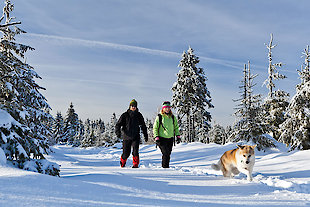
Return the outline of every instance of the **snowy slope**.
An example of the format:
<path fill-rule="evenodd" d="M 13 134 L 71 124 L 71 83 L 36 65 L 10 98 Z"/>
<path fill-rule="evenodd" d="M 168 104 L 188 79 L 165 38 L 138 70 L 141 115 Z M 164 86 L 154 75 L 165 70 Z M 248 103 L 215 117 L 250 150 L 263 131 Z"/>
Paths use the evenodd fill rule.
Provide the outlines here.
<path fill-rule="evenodd" d="M 234 148 L 236 144 L 229 144 L 222 146 L 213 144 L 207 145 L 199 143 L 177 145 L 173 150 L 171 165 L 171 169 L 164 169 L 160 168 L 161 153 L 154 146 L 140 145 L 141 168 L 137 169 L 131 168 L 131 157 L 126 168 L 119 168 L 119 159 L 122 149 L 114 148 L 94 148 L 82 149 L 65 146 L 53 146 L 54 153 L 47 158 L 61 165 L 61 178 L 15 169 L 4 166 L 0 167 L 0 206 L 63 206 L 67 207 L 84 206 L 222 206 L 310 206 L 310 167 L 309 163 L 310 151 L 296 151 L 287 153 L 285 148 L 264 153 L 256 152 L 256 164 L 254 170 L 254 182 L 248 182 L 245 175 L 240 175 L 233 179 L 224 179 L 220 173 L 210 168 L 211 163 L 216 162 L 224 151 Z"/>

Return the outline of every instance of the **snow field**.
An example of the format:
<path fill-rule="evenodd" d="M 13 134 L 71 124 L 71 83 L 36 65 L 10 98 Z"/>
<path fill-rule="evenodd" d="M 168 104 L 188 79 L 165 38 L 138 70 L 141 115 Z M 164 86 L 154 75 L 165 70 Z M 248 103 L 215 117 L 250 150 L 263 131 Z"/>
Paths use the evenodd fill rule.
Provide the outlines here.
<path fill-rule="evenodd" d="M 310 206 L 310 167 L 307 162 L 310 157 L 310 151 L 296 151 L 288 153 L 284 147 L 266 152 L 256 152 L 256 162 L 253 174 L 254 178 L 253 182 L 246 181 L 246 176 L 241 174 L 232 179 L 223 178 L 220 171 L 215 171 L 209 166 L 216 162 L 225 151 L 234 148 L 236 144 L 229 144 L 222 146 L 214 144 L 191 143 L 177 145 L 173 150 L 171 160 L 171 168 L 167 169 L 161 168 L 161 151 L 153 145 L 140 145 L 140 156 L 141 164 L 139 169 L 132 169 L 132 157 L 128 158 L 126 168 L 119 168 L 119 159 L 122 152 L 120 148 L 90 148 L 84 149 L 58 145 L 53 147 L 54 153 L 47 156 L 50 161 L 55 162 L 61 165 L 61 178 L 5 167 L 0 169 L 0 184 L 5 191 L 0 192 L 0 206 L 117 206 L 240 206 Z"/>

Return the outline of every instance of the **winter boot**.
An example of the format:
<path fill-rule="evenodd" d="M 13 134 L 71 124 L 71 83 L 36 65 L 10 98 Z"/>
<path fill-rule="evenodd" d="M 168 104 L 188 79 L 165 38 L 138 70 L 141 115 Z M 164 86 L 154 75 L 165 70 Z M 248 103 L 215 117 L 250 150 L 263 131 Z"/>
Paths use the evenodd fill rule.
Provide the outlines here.
<path fill-rule="evenodd" d="M 125 167 L 127 159 L 123 159 L 122 156 L 120 160 L 120 165 L 121 167 Z"/>
<path fill-rule="evenodd" d="M 133 168 L 138 168 L 139 166 L 139 156 L 133 156 Z"/>

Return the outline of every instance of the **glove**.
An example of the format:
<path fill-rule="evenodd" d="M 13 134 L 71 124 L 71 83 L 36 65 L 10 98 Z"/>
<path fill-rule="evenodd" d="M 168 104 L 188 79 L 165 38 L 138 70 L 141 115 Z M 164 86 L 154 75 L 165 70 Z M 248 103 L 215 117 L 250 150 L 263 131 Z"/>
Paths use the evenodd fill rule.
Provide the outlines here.
<path fill-rule="evenodd" d="M 156 144 L 159 145 L 160 141 L 160 139 L 161 138 L 157 137 L 155 139 Z"/>
<path fill-rule="evenodd" d="M 144 138 L 145 142 L 148 142 L 148 135 L 145 135 Z"/>
<path fill-rule="evenodd" d="M 178 135 L 176 138 L 176 142 L 178 145 L 181 141 L 181 137 Z"/>

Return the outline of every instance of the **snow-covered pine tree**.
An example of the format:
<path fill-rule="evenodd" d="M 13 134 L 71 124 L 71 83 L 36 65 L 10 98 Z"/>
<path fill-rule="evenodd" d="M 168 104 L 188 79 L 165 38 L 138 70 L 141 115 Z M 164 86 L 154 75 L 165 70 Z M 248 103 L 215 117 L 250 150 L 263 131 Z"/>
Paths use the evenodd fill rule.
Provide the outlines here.
<path fill-rule="evenodd" d="M 233 142 L 232 137 L 233 139 L 232 133 L 233 135 L 233 127 L 230 125 L 225 128 L 225 132 L 227 136 L 225 142 L 226 143 Z"/>
<path fill-rule="evenodd" d="M 115 126 L 117 122 L 117 118 L 115 113 L 113 113 L 111 119 L 111 121 L 107 124 L 106 129 L 106 131 L 104 133 L 104 137 L 106 144 L 106 146 L 111 146 L 115 144 L 116 143 L 117 143 L 121 142 L 120 138 L 117 137 L 115 133 Z"/>
<path fill-rule="evenodd" d="M 198 68 L 195 66 L 199 63 L 199 59 L 194 53 L 194 51 L 190 46 L 187 52 L 184 51 L 180 62 L 178 67 L 181 68 L 177 75 L 177 80 L 174 84 L 172 88 L 173 95 L 172 98 L 172 107 L 176 108 L 181 129 L 183 133 L 182 135 L 186 142 L 196 141 L 197 137 L 197 128 L 205 127 L 208 129 L 204 131 L 199 131 L 199 133 L 205 133 L 209 130 L 210 126 L 211 117 L 210 113 L 206 109 L 206 107 L 211 108 L 215 107 L 211 103 L 211 97 L 206 85 L 206 77 L 203 68 Z M 201 136 L 207 136 L 205 134 Z"/>
<path fill-rule="evenodd" d="M 43 125 L 46 126 L 47 132 L 46 134 L 47 138 L 47 142 L 49 146 L 56 144 L 54 139 L 53 138 L 53 126 L 55 121 L 53 117 L 50 113 L 50 109 L 45 110 L 46 112 L 46 113 L 50 115 L 49 118 L 43 121 L 42 122 Z"/>
<path fill-rule="evenodd" d="M 199 124 L 198 122 L 197 125 L 196 129 L 197 133 L 196 140 L 198 140 L 200 142 L 208 144 L 210 143 L 209 132 L 212 128 L 212 126 L 210 129 L 210 124 L 206 123 L 206 120 L 200 119 L 201 123 Z"/>
<path fill-rule="evenodd" d="M 106 129 L 106 128 L 105 124 L 103 120 L 99 119 L 99 120 L 94 121 L 93 127 L 95 139 L 95 146 L 106 146 L 106 141 L 104 136 Z"/>
<path fill-rule="evenodd" d="M 59 143 L 63 142 L 64 134 L 64 120 L 62 115 L 61 112 L 57 112 L 53 126 L 52 135 L 52 140 L 54 140 L 54 142 L 58 144 Z"/>
<path fill-rule="evenodd" d="M 78 135 L 79 131 L 79 127 L 80 125 L 78 115 L 75 111 L 73 104 L 74 103 L 71 103 L 67 111 L 67 114 L 65 120 L 65 124 L 64 133 L 65 135 L 63 141 L 68 144 L 72 146 L 75 142 L 76 136 Z"/>
<path fill-rule="evenodd" d="M 280 141 L 284 142 L 288 145 L 291 145 L 291 149 L 295 149 L 306 150 L 310 149 L 310 54 L 309 47 L 308 45 L 303 54 L 304 58 L 305 56 L 305 61 L 300 71 L 298 71 L 301 81 L 301 83 L 296 86 L 296 93 L 293 98 L 292 98 L 288 107 L 287 115 L 288 117 L 282 125 L 280 125 L 281 131 Z"/>
<path fill-rule="evenodd" d="M 271 38 L 269 44 L 265 44 L 268 50 L 268 59 L 269 63 L 268 68 L 268 77 L 264 83 L 269 91 L 267 96 L 264 102 L 262 107 L 264 111 L 265 122 L 269 124 L 269 131 L 276 140 L 278 140 L 280 136 L 279 127 L 285 120 L 284 114 L 289 104 L 289 93 L 282 90 L 275 90 L 275 85 L 274 80 L 286 79 L 286 76 L 279 74 L 278 70 L 282 65 L 282 63 L 278 63 L 274 64 L 273 62 L 272 49 L 277 45 L 273 45 L 273 36 L 271 33 Z"/>
<path fill-rule="evenodd" d="M 301 81 L 301 83 L 296 86 L 298 90 L 302 90 L 307 84 L 310 80 L 310 56 L 309 45 L 307 45 L 307 47 L 302 54 L 302 58 L 303 56 L 305 59 L 303 65 L 301 66 L 301 70 L 298 70 L 298 73 L 300 77 Z"/>
<path fill-rule="evenodd" d="M 95 145 L 95 139 L 94 132 L 91 121 L 89 120 L 91 119 L 87 119 L 84 124 L 84 137 L 82 141 L 81 142 L 81 146 L 84 147 L 90 147 Z"/>
<path fill-rule="evenodd" d="M 104 132 L 104 122 L 100 119 L 96 120 L 92 120 L 91 122 L 91 126 L 95 139 L 95 146 L 105 146 L 100 144 L 99 143 L 100 137 L 102 137 Z"/>
<path fill-rule="evenodd" d="M 241 98 L 234 102 L 240 101 L 240 104 L 238 104 L 236 110 L 235 115 L 238 119 L 233 128 L 233 132 L 230 139 L 234 140 L 235 142 L 244 141 L 248 142 L 251 141 L 257 145 L 257 149 L 260 150 L 270 147 L 274 147 L 275 145 L 273 140 L 269 139 L 269 137 L 265 135 L 268 125 L 264 121 L 262 110 L 260 106 L 261 98 L 261 94 L 255 95 L 253 93 L 253 87 L 256 85 L 252 82 L 257 75 L 252 75 L 250 68 L 250 61 L 247 66 L 245 63 L 243 74 L 244 74 L 243 80 L 241 81 L 242 85 L 239 87 L 241 90 Z"/>
<path fill-rule="evenodd" d="M 225 131 L 224 127 L 219 124 L 215 124 L 215 126 L 214 124 L 208 134 L 210 141 L 210 142 L 218 144 L 224 145 L 227 139 L 227 135 Z"/>
<path fill-rule="evenodd" d="M 152 144 L 156 143 L 155 142 L 153 138 L 152 140 L 151 137 L 153 137 L 153 121 L 150 119 L 146 118 L 145 124 L 146 124 L 148 136 L 149 138 L 147 143 Z"/>
<path fill-rule="evenodd" d="M 75 147 L 76 147 L 80 146 L 83 139 L 84 139 L 85 133 L 85 128 L 82 120 L 80 119 L 79 121 L 78 130 L 72 145 Z"/>
<path fill-rule="evenodd" d="M 41 78 L 35 71 L 33 67 L 25 63 L 25 53 L 29 50 L 35 50 L 32 47 L 21 44 L 15 42 L 15 36 L 26 32 L 15 26 L 22 23 L 12 21 L 16 18 L 10 16 L 15 6 L 8 0 L 4 0 L 3 16 L 0 19 L 0 30 L 3 35 L 0 41 L 0 110 L 3 120 L 0 129 L 1 133 L 0 146 L 4 150 L 7 160 L 11 163 L 21 168 L 46 174 L 59 175 L 59 166 L 44 160 L 44 153 L 49 153 L 49 148 L 47 140 L 47 136 L 49 132 L 46 125 L 53 117 L 46 111 L 50 108 L 45 98 L 40 92 L 43 88 L 35 82 L 35 78 Z"/>
<path fill-rule="evenodd" d="M 111 123 L 109 122 L 105 124 L 105 130 L 103 134 L 100 138 L 100 141 L 101 145 L 99 146 L 110 146 L 111 132 L 112 134 L 111 130 L 112 126 L 111 128 Z"/>
<path fill-rule="evenodd" d="M 83 138 L 81 142 L 81 146 L 83 147 L 87 147 L 98 146 L 96 147 L 102 146 L 106 146 L 107 141 L 106 141 L 104 136 L 105 130 L 105 126 L 104 121 L 100 120 L 102 119 L 96 120 L 91 120 L 87 119 L 84 124 L 84 134 Z"/>

